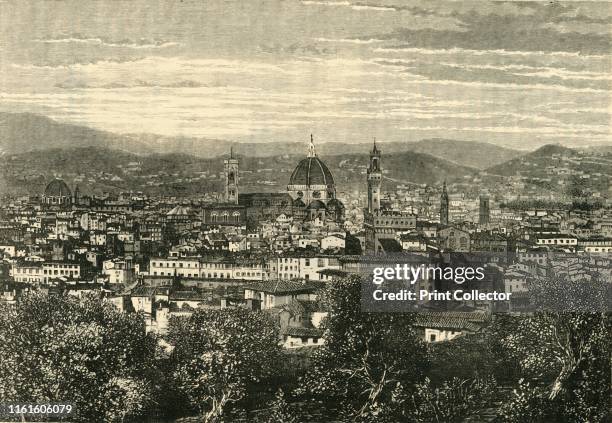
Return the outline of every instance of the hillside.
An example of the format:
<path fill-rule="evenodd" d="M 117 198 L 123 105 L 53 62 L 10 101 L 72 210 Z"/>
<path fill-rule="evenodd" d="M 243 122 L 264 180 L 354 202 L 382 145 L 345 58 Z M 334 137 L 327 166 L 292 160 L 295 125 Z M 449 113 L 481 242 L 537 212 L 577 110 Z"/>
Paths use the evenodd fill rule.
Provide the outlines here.
<path fill-rule="evenodd" d="M 463 165 L 473 167 L 479 169 L 484 169 L 493 165 L 500 164 L 525 154 L 524 151 L 515 150 L 486 143 L 469 141 L 461 141 L 442 139 L 427 139 L 417 142 L 404 144 L 404 150 L 427 154 Z"/>
<path fill-rule="evenodd" d="M 575 158 L 579 156 L 579 152 L 575 150 L 556 144 L 549 144 L 541 147 L 534 151 L 519 157 L 512 159 L 500 164 L 489 167 L 486 172 L 502 176 L 514 176 L 514 175 L 531 173 L 535 174 L 544 172 L 547 166 L 552 166 L 559 165 L 562 158 Z"/>
<path fill-rule="evenodd" d="M 528 186 L 536 186 L 550 192 L 563 193 L 573 197 L 580 196 L 588 196 L 593 192 L 605 196 L 609 195 L 612 179 L 612 153 L 605 153 L 586 150 L 579 151 L 554 144 L 543 146 L 533 152 L 499 165 L 487 169 L 487 173 L 507 177 L 517 177 Z"/>
<path fill-rule="evenodd" d="M 186 195 L 220 191 L 222 178 L 222 159 L 207 159 L 181 154 L 154 154 L 142 156 L 126 152 L 95 147 L 83 148 L 55 149 L 19 154 L 7 154 L 0 158 L 0 175 L 3 193 L 29 193 L 34 194 L 42 192 L 46 183 L 55 175 L 62 177 L 72 187 L 77 183 L 83 193 L 115 192 L 125 190 L 136 190 L 158 195 Z M 383 158 L 383 164 L 386 190 L 402 183 L 416 183 L 439 184 L 445 179 L 452 180 L 476 173 L 474 169 L 462 166 L 427 155 L 418 153 L 400 153 Z M 239 156 L 241 172 L 241 190 L 245 192 L 268 191 L 283 191 L 295 166 L 305 156 L 301 154 L 269 157 L 247 157 Z M 339 190 L 365 190 L 366 184 L 365 170 L 368 162 L 368 154 L 321 156 L 332 172 Z"/>
<path fill-rule="evenodd" d="M 27 113 L 8 113 L 0 112 L 0 154 L 11 154 L 56 148 L 78 148 L 90 146 L 102 146 L 113 149 L 133 151 L 141 150 L 146 151 L 146 146 L 126 137 L 107 132 L 100 131 L 83 126 L 64 124 L 39 115 Z"/>
<path fill-rule="evenodd" d="M 294 155 L 306 151 L 307 133 L 303 142 L 290 141 L 284 142 L 250 143 L 238 143 L 226 140 L 179 137 L 167 137 L 151 134 L 134 134 L 124 135 L 101 131 L 86 127 L 61 123 L 40 115 L 24 113 L 0 113 L 0 154 L 13 154 L 50 149 L 94 147 L 115 149 L 141 155 L 173 153 L 188 153 L 199 157 L 212 158 L 226 155 L 232 147 L 239 154 L 246 157 L 272 157 L 280 155 Z M 485 143 L 435 139 L 416 142 L 378 142 L 384 155 L 408 152 L 427 154 L 462 165 L 482 169 L 493 164 L 501 163 L 518 156 L 521 152 Z M 367 154 L 371 147 L 370 139 L 361 143 L 348 143 L 325 140 L 319 143 L 314 135 L 318 153 L 323 156 L 330 156 L 346 154 Z"/>

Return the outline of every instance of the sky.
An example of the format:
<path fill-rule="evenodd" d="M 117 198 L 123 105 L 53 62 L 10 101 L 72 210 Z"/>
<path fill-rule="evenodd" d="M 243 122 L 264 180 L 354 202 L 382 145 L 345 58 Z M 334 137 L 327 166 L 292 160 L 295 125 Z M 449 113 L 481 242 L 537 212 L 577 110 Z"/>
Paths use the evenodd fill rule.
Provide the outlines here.
<path fill-rule="evenodd" d="M 59 121 L 120 133 L 201 137 L 203 149 L 212 138 L 245 142 L 308 141 L 311 132 L 319 142 L 364 143 L 375 137 L 381 141 L 414 141 L 430 138 L 482 141 L 523 149 L 554 143 L 575 146 L 610 144 L 612 59 L 611 42 L 612 2 L 554 2 L 302 0 L 110 1 L 0 1 L 0 111 L 38 113 Z"/>

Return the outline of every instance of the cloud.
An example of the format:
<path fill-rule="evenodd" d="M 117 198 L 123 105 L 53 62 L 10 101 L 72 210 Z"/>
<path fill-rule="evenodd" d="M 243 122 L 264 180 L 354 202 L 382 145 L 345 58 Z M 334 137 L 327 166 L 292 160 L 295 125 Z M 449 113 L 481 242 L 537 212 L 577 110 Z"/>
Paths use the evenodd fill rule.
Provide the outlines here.
<path fill-rule="evenodd" d="M 514 4 L 510 2 L 496 2 L 493 4 L 488 4 L 484 2 L 444 2 L 434 3 L 429 1 L 423 2 L 412 2 L 414 5 L 407 6 L 405 1 L 387 2 L 382 3 L 355 1 L 348 1 L 302 0 L 301 4 L 310 6 L 344 7 L 359 11 L 374 11 L 404 13 L 408 13 L 414 16 L 423 17 L 429 17 L 433 16 L 444 17 L 448 17 L 463 14 L 482 14 L 495 13 L 499 15 L 531 15 L 535 11 L 526 3 L 518 4 Z"/>
<path fill-rule="evenodd" d="M 373 32 L 355 37 L 364 40 L 370 39 L 385 40 L 408 47 L 421 48 L 459 48 L 477 50 L 497 50 L 535 52 L 557 52 L 578 53 L 584 55 L 608 55 L 612 50 L 612 15 L 598 17 L 591 11 L 587 17 L 584 11 L 571 4 L 487 2 L 444 2 L 430 3 L 418 2 L 407 6 L 401 3 L 380 5 L 373 3 L 367 3 L 368 7 L 381 7 L 405 14 L 397 17 L 388 33 Z M 414 25 L 406 19 L 406 12 L 409 16 L 432 20 L 452 19 L 456 22 L 455 27 Z M 360 3 L 347 2 L 351 8 Z"/>
<path fill-rule="evenodd" d="M 386 41 L 386 40 L 377 39 L 369 38 L 370 39 L 352 38 L 331 39 L 329 38 L 315 38 L 315 41 L 320 42 L 334 43 L 363 44 L 367 44 L 382 43 Z"/>
<path fill-rule="evenodd" d="M 0 108 L 33 111 L 111 131 L 124 132 L 153 132 L 167 135 L 228 136 L 244 139 L 289 139 L 307 128 L 355 141 L 374 130 L 382 138 L 401 142 L 411 138 L 441 136 L 499 142 L 521 139 L 527 143 L 542 136 L 550 140 L 573 137 L 583 143 L 609 135 L 610 71 L 610 41 L 605 26 L 610 18 L 606 7 L 565 3 L 560 6 L 531 2 L 431 2 L 427 0 L 315 0 L 267 2 L 243 6 L 229 14 L 222 0 L 211 1 L 193 8 L 150 8 L 141 28 L 116 28 L 106 33 L 108 9 L 96 16 L 95 24 L 79 30 L 85 35 L 52 32 L 14 38 L 11 55 L 4 55 L 5 78 L 0 78 Z M 16 34 L 25 29 L 31 17 L 15 24 Z"/>
<path fill-rule="evenodd" d="M 283 54 L 313 56 L 323 56 L 335 54 L 337 50 L 329 48 L 322 48 L 312 44 L 295 43 L 288 45 L 282 45 L 278 42 L 273 44 L 267 44 L 258 46 L 259 51 L 266 54 Z"/>
<path fill-rule="evenodd" d="M 178 46 L 181 44 L 176 42 L 156 39 L 152 40 L 142 38 L 137 40 L 124 39 L 122 40 L 112 40 L 102 37 L 87 37 L 80 34 L 74 34 L 70 36 L 51 37 L 39 39 L 35 39 L 32 41 L 47 44 L 76 44 L 95 45 L 109 47 L 116 47 L 134 49 L 160 49 Z"/>
<path fill-rule="evenodd" d="M 124 89 L 145 87 L 150 88 L 196 88 L 209 87 L 210 85 L 201 83 L 193 80 L 180 80 L 176 82 L 166 83 L 152 82 L 141 80 L 137 80 L 132 83 L 127 83 L 115 82 L 103 84 L 89 84 L 83 81 L 68 80 L 54 85 L 57 88 L 72 90 L 75 89 Z"/>
<path fill-rule="evenodd" d="M 140 56 L 135 56 L 133 57 L 111 58 L 95 58 L 87 59 L 71 57 L 69 61 L 55 62 L 51 62 L 47 60 L 43 63 L 10 63 L 11 68 L 26 70 L 50 70 L 73 69 L 81 69 L 85 67 L 94 65 L 99 66 L 105 66 L 123 64 L 131 62 L 139 62 L 147 58 Z"/>
<path fill-rule="evenodd" d="M 455 47 L 447 48 L 443 47 L 439 48 L 421 48 L 408 45 L 391 45 L 384 47 L 376 47 L 373 51 L 377 53 L 391 52 L 398 53 L 415 53 L 427 55 L 438 55 L 463 53 L 475 56 L 484 55 L 513 56 L 528 56 L 546 58 L 561 56 L 562 57 L 585 58 L 606 58 L 609 56 L 602 54 L 593 55 L 589 54 L 581 54 L 581 52 L 529 50 L 487 49 L 475 49 Z"/>
<path fill-rule="evenodd" d="M 588 22 L 574 21 L 572 22 L 552 22 L 542 25 L 542 28 L 548 28 L 562 34 L 573 33 L 583 34 L 610 35 L 611 33 L 611 22 L 603 23 L 596 23 Z"/>
<path fill-rule="evenodd" d="M 382 5 L 377 5 L 365 3 L 352 3 L 348 1 L 331 1 L 309 0 L 302 0 L 301 3 L 305 5 L 327 6 L 332 7 L 346 7 L 350 8 L 354 10 L 363 11 L 384 11 L 382 12 L 396 11 L 396 8 Z"/>

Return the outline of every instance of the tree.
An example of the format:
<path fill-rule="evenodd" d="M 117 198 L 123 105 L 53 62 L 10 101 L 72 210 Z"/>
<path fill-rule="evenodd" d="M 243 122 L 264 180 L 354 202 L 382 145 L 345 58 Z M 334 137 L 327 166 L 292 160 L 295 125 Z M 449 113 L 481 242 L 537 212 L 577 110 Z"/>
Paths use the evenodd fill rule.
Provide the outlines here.
<path fill-rule="evenodd" d="M 468 414 L 485 406 L 490 402 L 496 388 L 495 380 L 491 377 L 482 379 L 466 379 L 452 378 L 445 382 L 440 387 L 434 388 L 427 377 L 423 383 L 417 384 L 416 389 L 410 398 L 411 411 L 410 418 L 416 423 L 426 423 L 430 422 L 443 423 L 458 422 L 463 421 Z"/>
<path fill-rule="evenodd" d="M 610 391 L 609 381 L 610 367 L 610 326 L 609 317 L 599 313 L 578 313 L 540 312 L 522 321 L 521 329 L 504 340 L 507 347 L 519 360 L 524 379 L 516 393 L 514 400 L 517 404 L 510 403 L 506 412 L 511 416 L 517 416 L 517 421 L 521 420 L 521 413 L 532 413 L 529 404 L 538 404 L 537 408 L 542 408 L 542 404 L 547 404 L 547 408 L 555 414 L 546 418 L 557 418 L 566 421 L 604 421 L 608 412 L 607 407 Z M 527 408 L 517 407 L 520 403 Z M 528 401 L 524 399 L 530 397 L 535 397 Z"/>
<path fill-rule="evenodd" d="M 610 338 L 612 334 L 608 309 L 610 297 L 610 286 L 594 266 L 587 262 L 589 271 L 581 280 L 573 280 L 558 275 L 555 269 L 549 268 L 550 277 L 536 279 L 529 286 L 530 302 L 539 312 L 519 319 L 519 328 L 501 337 L 501 342 L 508 354 L 518 362 L 522 378 L 519 382 L 513 400 L 501 409 L 507 421 L 590 421 L 594 422 L 605 421 L 610 417 L 607 405 L 610 394 Z M 570 256 L 573 264 L 576 256 Z"/>
<path fill-rule="evenodd" d="M 502 341 L 509 352 L 519 363 L 523 377 L 512 401 L 502 410 L 508 421 L 524 421 L 528 418 L 543 421 L 551 420 L 577 422 L 586 421 L 593 422 L 606 421 L 609 416 L 608 404 L 610 393 L 610 339 L 612 334 L 609 315 L 602 312 L 608 292 L 597 280 L 586 280 L 579 284 L 556 277 L 536 281 L 529 289 L 535 293 L 530 298 L 541 311 L 522 319 L 519 330 L 509 334 Z"/>
<path fill-rule="evenodd" d="M 223 415 L 227 405 L 236 403 L 244 398 L 250 386 L 259 382 L 272 374 L 280 351 L 278 330 L 268 314 L 240 309 L 226 309 L 222 310 L 198 310 L 188 318 L 174 318 L 170 320 L 169 340 L 175 347 L 172 354 L 174 365 L 174 375 L 178 386 L 190 400 L 192 405 L 204 414 L 205 421 L 216 421 Z"/>
<path fill-rule="evenodd" d="M 361 243 L 357 237 L 347 232 L 345 238 L 345 255 L 361 255 L 362 253 Z"/>
<path fill-rule="evenodd" d="M 153 405 L 155 387 L 153 381 L 154 363 L 156 343 L 154 338 L 146 334 L 144 321 L 140 315 L 122 313 L 112 306 L 92 296 L 81 300 L 74 297 L 52 296 L 36 293 L 24 297 L 14 306 L 0 306 L 0 397 L 3 401 L 28 402 L 70 402 L 76 405 L 76 413 L 72 421 L 83 422 L 124 422 L 141 415 Z"/>
<path fill-rule="evenodd" d="M 349 276 L 326 287 L 322 294 L 322 298 L 330 315 L 323 323 L 325 344 L 314 353 L 312 370 L 306 376 L 304 382 L 304 394 L 309 394 L 326 399 L 331 402 L 340 402 L 353 417 L 364 417 L 378 409 L 380 405 L 391 400 L 394 389 L 398 383 L 409 386 L 419 380 L 427 366 L 427 351 L 424 343 L 417 335 L 412 326 L 414 315 L 402 313 L 369 313 L 361 312 L 361 279 L 356 276 Z"/>
<path fill-rule="evenodd" d="M 298 419 L 294 412 L 290 410 L 283 391 L 282 389 L 279 389 L 276 394 L 274 399 L 272 402 L 270 407 L 267 411 L 267 415 L 261 419 L 261 423 L 298 423 Z"/>

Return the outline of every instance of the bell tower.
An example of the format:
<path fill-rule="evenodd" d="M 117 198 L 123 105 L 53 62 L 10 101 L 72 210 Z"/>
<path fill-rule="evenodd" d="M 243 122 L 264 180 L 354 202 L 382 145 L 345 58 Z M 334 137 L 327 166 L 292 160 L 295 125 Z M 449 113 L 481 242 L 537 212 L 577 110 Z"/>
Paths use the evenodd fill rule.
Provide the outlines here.
<path fill-rule="evenodd" d="M 443 185 L 442 193 L 440 199 L 440 223 L 443 225 L 448 225 L 449 217 L 449 198 L 447 190 L 446 179 Z"/>
<path fill-rule="evenodd" d="M 490 211 L 489 196 L 486 194 L 480 194 L 479 211 L 479 225 L 488 225 L 490 221 Z"/>
<path fill-rule="evenodd" d="M 229 159 L 224 159 L 225 183 L 225 202 L 233 204 L 238 204 L 238 192 L 239 170 L 239 163 L 238 159 L 234 158 L 233 153 L 233 146 L 230 151 L 230 155 Z"/>
<path fill-rule="evenodd" d="M 369 167 L 367 170 L 368 196 L 368 211 L 371 213 L 377 213 L 380 209 L 380 192 L 382 180 L 381 161 L 381 153 L 376 144 L 376 140 L 374 139 L 373 149 L 370 153 L 370 158 Z"/>

